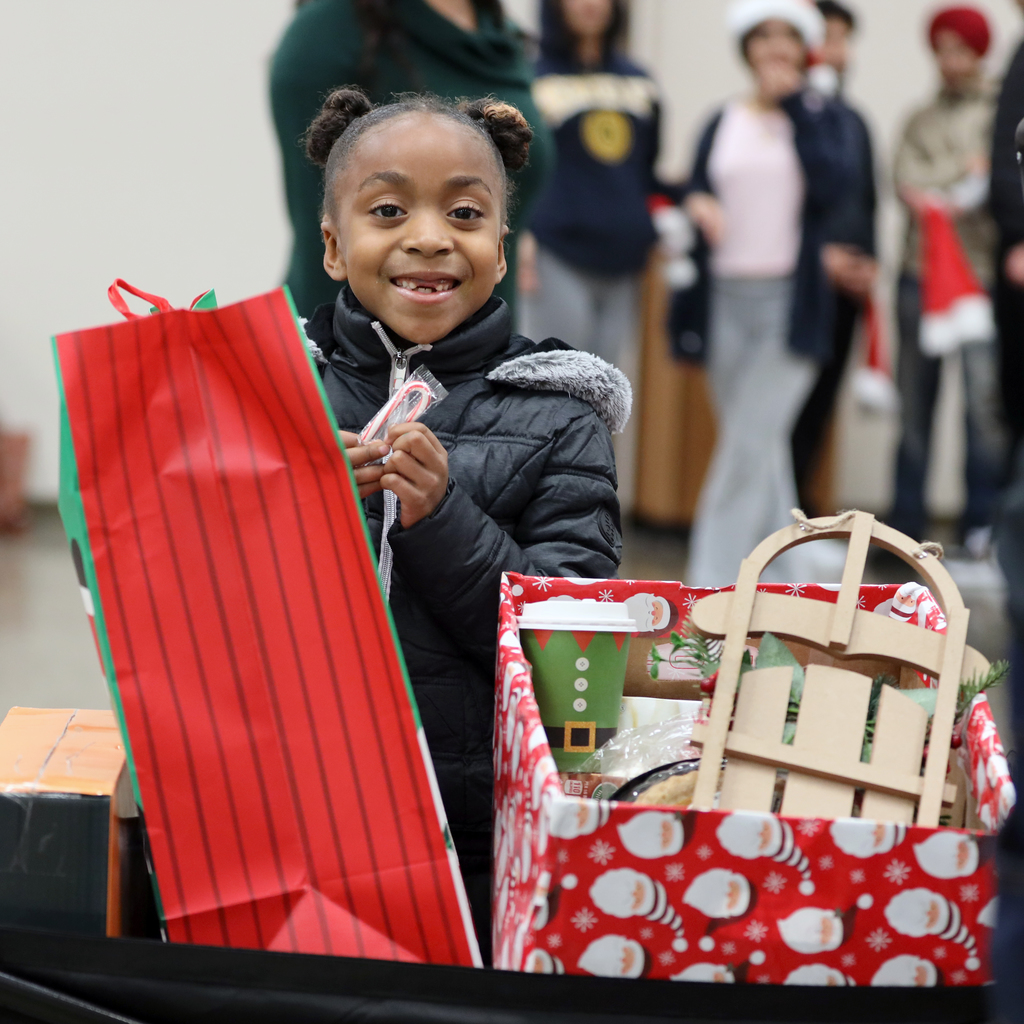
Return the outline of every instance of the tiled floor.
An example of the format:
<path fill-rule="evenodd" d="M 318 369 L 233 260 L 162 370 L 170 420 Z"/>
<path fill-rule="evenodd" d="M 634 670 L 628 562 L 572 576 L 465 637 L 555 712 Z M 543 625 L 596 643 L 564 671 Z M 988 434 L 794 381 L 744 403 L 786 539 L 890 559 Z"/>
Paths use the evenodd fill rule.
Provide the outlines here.
<path fill-rule="evenodd" d="M 110 704 L 60 522 L 54 510 L 37 510 L 32 531 L 21 537 L 0 537 L 0 716 L 14 704 L 25 706 L 103 708 Z M 991 660 L 1005 656 L 1007 632 L 1002 593 L 992 572 L 973 566 L 949 562 L 972 613 L 969 641 Z M 637 579 L 679 579 L 685 577 L 686 543 L 679 535 L 632 529 L 625 534 L 622 576 Z M 1006 696 L 997 690 L 990 695 L 998 721 L 1007 719 Z M 881 570 L 874 570 L 874 582 L 888 582 Z M 904 582 L 907 577 L 898 568 L 891 581 Z"/>

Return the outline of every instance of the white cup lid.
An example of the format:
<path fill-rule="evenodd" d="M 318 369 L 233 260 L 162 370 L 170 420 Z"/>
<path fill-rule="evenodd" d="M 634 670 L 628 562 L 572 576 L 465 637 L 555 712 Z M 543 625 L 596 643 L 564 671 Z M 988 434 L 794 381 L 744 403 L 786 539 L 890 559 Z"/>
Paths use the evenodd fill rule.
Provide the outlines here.
<path fill-rule="evenodd" d="M 591 599 L 575 600 L 555 600 L 525 604 L 519 619 L 519 627 L 529 629 L 566 630 L 583 630 L 597 632 L 634 632 L 638 629 L 625 603 L 603 602 Z"/>

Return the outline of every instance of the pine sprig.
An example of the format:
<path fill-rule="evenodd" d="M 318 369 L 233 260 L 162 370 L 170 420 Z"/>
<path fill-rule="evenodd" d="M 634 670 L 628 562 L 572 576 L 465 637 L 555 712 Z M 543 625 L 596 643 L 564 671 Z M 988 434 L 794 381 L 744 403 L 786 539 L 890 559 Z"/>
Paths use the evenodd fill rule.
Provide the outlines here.
<path fill-rule="evenodd" d="M 683 663 L 699 672 L 702 678 L 710 678 L 719 668 L 722 642 L 710 639 L 696 629 L 691 619 L 687 619 L 680 631 L 671 633 L 672 653 L 673 658 L 680 651 Z M 665 660 L 660 657 L 656 660 Z"/>
<path fill-rule="evenodd" d="M 957 702 L 956 719 L 960 719 L 968 709 L 975 698 L 984 691 L 1000 685 L 1008 677 L 1010 670 L 1010 664 L 1003 659 L 992 664 L 986 673 L 980 675 L 976 673 L 969 679 L 960 683 Z"/>

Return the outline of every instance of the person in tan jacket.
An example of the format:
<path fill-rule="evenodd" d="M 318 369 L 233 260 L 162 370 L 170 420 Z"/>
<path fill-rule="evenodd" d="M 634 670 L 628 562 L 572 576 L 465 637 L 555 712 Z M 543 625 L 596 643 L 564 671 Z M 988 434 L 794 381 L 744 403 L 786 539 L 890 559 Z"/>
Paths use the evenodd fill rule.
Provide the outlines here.
<path fill-rule="evenodd" d="M 898 195 L 907 208 L 908 222 L 897 302 L 900 343 L 897 379 L 901 399 L 902 431 L 897 459 L 895 497 L 889 523 L 910 536 L 921 537 L 928 528 L 924 494 L 935 404 L 944 360 L 923 355 L 919 343 L 921 311 L 918 215 L 927 202 L 941 202 L 951 214 L 965 254 L 982 286 L 990 290 L 994 282 L 996 229 L 988 208 L 989 157 L 996 92 L 982 75 L 982 61 L 990 42 L 989 26 L 982 12 L 970 7 L 952 7 L 939 11 L 930 22 L 929 38 L 942 84 L 933 100 L 910 116 L 895 158 L 895 181 Z M 961 360 L 966 403 L 967 458 L 966 463 L 967 502 L 960 522 L 960 536 L 969 552 L 978 558 L 987 554 L 999 478 L 1002 471 L 1005 444 L 998 412 L 995 340 L 966 345 L 944 361 Z"/>

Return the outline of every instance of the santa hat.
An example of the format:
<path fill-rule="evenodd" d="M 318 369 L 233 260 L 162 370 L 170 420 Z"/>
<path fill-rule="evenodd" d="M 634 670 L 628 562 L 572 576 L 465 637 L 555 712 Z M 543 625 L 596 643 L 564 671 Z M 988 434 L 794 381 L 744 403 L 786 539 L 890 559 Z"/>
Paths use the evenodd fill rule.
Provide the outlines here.
<path fill-rule="evenodd" d="M 964 253 L 950 214 L 943 206 L 929 202 L 920 215 L 921 241 L 921 294 L 922 316 L 920 335 L 920 347 L 923 354 L 932 357 L 943 356 L 966 344 L 992 341 L 996 337 L 991 299 L 979 282 Z"/>
<path fill-rule="evenodd" d="M 856 370 L 852 384 L 855 396 L 860 405 L 870 410 L 880 412 L 894 412 L 898 405 L 898 395 L 892 375 L 891 355 L 884 320 L 873 297 L 869 296 L 864 304 L 864 363 Z"/>
<path fill-rule="evenodd" d="M 727 28 L 741 42 L 754 28 L 768 20 L 777 19 L 787 22 L 799 32 L 806 46 L 810 49 L 820 46 L 824 39 L 824 19 L 815 5 L 808 0 L 734 0 L 727 13 Z"/>

